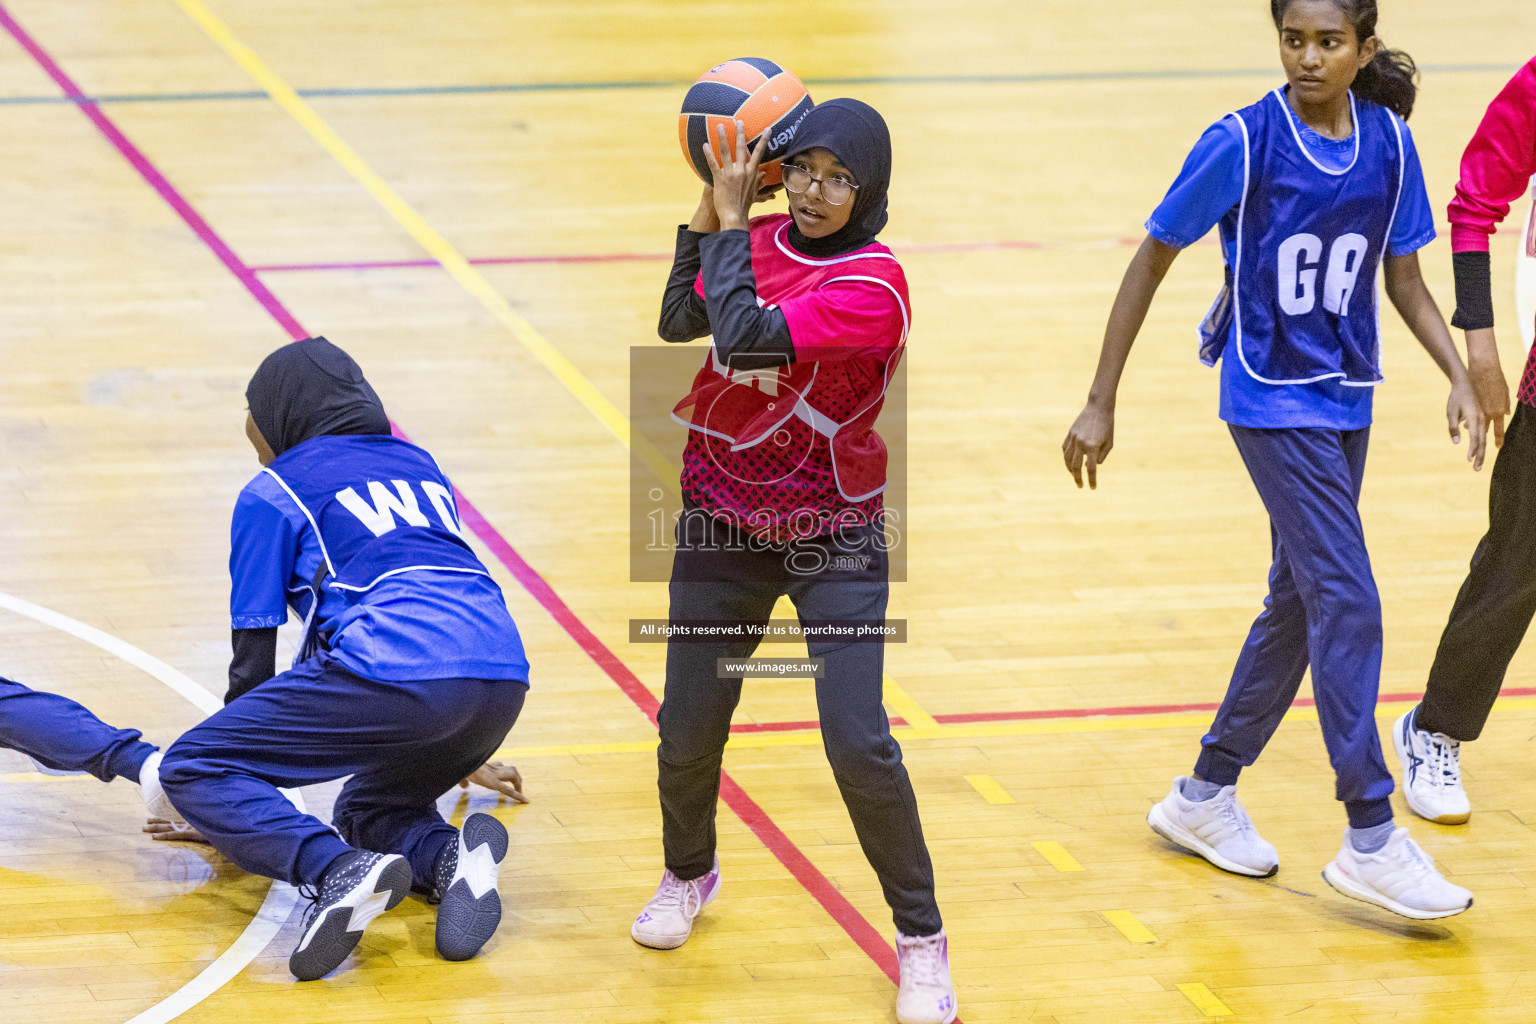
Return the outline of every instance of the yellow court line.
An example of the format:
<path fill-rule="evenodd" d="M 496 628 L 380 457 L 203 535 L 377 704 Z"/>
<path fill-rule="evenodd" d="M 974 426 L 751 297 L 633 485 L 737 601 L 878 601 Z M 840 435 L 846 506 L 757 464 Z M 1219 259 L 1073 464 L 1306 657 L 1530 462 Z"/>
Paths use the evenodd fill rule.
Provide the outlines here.
<path fill-rule="evenodd" d="M 411 206 L 280 77 L 200 0 L 173 0 L 324 149 L 341 164 L 390 215 L 536 359 L 540 362 L 591 412 L 669 488 L 678 488 L 678 470 L 646 438 L 634 432 L 629 421 L 580 371 L 507 302 L 488 280 Z"/>
<path fill-rule="evenodd" d="M 976 738 L 1188 728 L 1205 728 L 1209 723 L 1209 715 L 1166 715 L 1117 718 L 1100 718 L 957 724 L 926 730 L 909 727 L 894 727 L 891 734 L 898 740 L 929 739 L 963 740 Z M 495 758 L 515 761 L 546 757 L 622 754 L 648 754 L 654 752 L 658 741 L 653 739 L 599 743 L 516 746 L 503 747 L 494 754 Z M 820 745 L 822 740 L 818 729 L 792 731 L 734 734 L 728 739 L 727 750 Z M 52 778 L 35 773 L 16 773 L 0 777 L 0 781 L 42 781 Z M 1536 698 L 1517 698 L 1499 702 L 1501 707 L 1536 708 Z M 1286 717 L 1301 720 L 1316 720 L 1313 709 L 1296 709 Z M 991 802 L 1012 802 L 1012 798 L 993 780 L 991 784 L 1007 799 Z M 974 780 L 991 776 L 966 776 L 981 793 L 981 788 Z M 1379 717 L 1392 717 L 1390 712 Z"/>
<path fill-rule="evenodd" d="M 491 313 L 546 368 L 674 493 L 679 489 L 678 470 L 648 439 L 634 431 L 632 425 L 573 364 L 508 303 L 487 279 L 409 204 L 279 76 L 200 0 L 173 0 L 203 30 L 329 153 L 432 257 Z M 935 735 L 943 728 L 887 675 L 885 679 L 886 702 L 921 735 Z"/>
<path fill-rule="evenodd" d="M 1140 944 L 1155 943 L 1157 938 L 1132 912 L 1124 910 L 1102 911 L 1104 918 L 1123 934 L 1129 941 Z"/>
<path fill-rule="evenodd" d="M 615 754 L 650 753 L 654 751 L 659 741 L 654 738 L 650 740 L 543 746 L 505 747 L 497 751 L 492 757 L 505 760 L 551 757 Z M 730 736 L 727 749 L 745 749 L 790 746 L 819 746 L 822 742 L 819 730 L 738 734 Z M 892 732 L 899 738 L 909 730 L 897 729 Z"/>
<path fill-rule="evenodd" d="M 654 739 L 646 741 L 543 746 L 503 747 L 492 755 L 493 760 L 516 761 L 544 757 L 559 757 L 610 754 L 653 753 L 660 741 Z"/>
<path fill-rule="evenodd" d="M 1050 719 L 1009 722 L 969 723 L 946 725 L 938 736 L 948 739 L 1125 731 L 1174 728 L 1207 728 L 1212 717 L 1207 713 L 1198 715 L 1137 716 L 1094 718 Z M 899 737 L 912 732 L 905 729 L 894 729 L 893 734 Z"/>
<path fill-rule="evenodd" d="M 1204 983 L 1180 983 L 1176 986 L 1182 994 L 1208 1017 L 1233 1016 L 1233 1013 Z"/>
<path fill-rule="evenodd" d="M 892 728 L 892 735 L 899 740 L 922 739 L 963 740 L 977 738 L 1179 728 L 1203 728 L 1209 724 L 1209 715 L 1166 715 L 1121 718 L 1044 720 L 1013 722 L 963 724 L 944 726 L 935 732 L 906 727 Z M 513 761 L 549 757 L 653 753 L 658 741 L 653 738 L 648 740 L 536 746 L 508 746 L 497 751 L 494 757 Z M 820 745 L 822 741 L 818 729 L 791 731 L 736 734 L 728 740 L 727 749 L 748 749 Z M 965 778 L 992 802 L 1012 802 L 1012 798 L 990 776 L 978 775 Z M 0 776 L 0 781 L 28 782 L 53 780 L 51 776 L 24 772 Z M 1536 698 L 1513 698 L 1497 702 L 1500 707 L 1508 709 L 1536 709 Z M 975 780 L 988 779 L 1007 800 L 992 800 Z M 1314 709 L 1294 709 L 1286 718 L 1297 720 L 1316 720 Z M 1394 712 L 1382 712 L 1378 717 L 1394 717 Z"/>
<path fill-rule="evenodd" d="M 17 772 L 0 774 L 0 783 L 22 783 L 78 781 L 82 779 L 90 779 L 96 781 L 90 776 L 81 774 L 57 775 L 41 772 Z"/>
<path fill-rule="evenodd" d="M 964 775 L 965 780 L 990 804 L 1011 804 L 1017 801 L 989 774 Z"/>
<path fill-rule="evenodd" d="M 886 672 L 883 676 L 883 701 L 889 709 L 907 722 L 913 736 L 927 736 L 938 735 L 946 731 L 930 714 Z"/>
<path fill-rule="evenodd" d="M 678 489 L 677 468 L 644 437 L 634 433 L 631 424 L 581 372 L 508 303 L 486 278 L 412 207 L 279 76 L 200 0 L 173 0 L 324 149 L 333 156 L 402 227 L 589 410 L 671 490 Z M 997 736 L 1174 727 L 1192 722 L 1204 726 L 1206 719 L 1135 720 L 1116 724 L 1095 720 L 983 725 L 978 727 L 942 726 L 887 675 L 885 679 L 885 703 L 912 726 L 904 734 L 919 738 L 939 736 Z M 736 746 L 771 746 L 779 743 L 741 743 L 733 741 Z M 1536 701 L 1511 701 L 1515 706 L 1536 707 Z"/>
<path fill-rule="evenodd" d="M 940 733 L 923 732 L 907 727 L 892 728 L 892 735 L 900 741 L 915 739 L 962 739 L 980 737 L 1015 736 L 1128 729 L 1203 728 L 1209 724 L 1209 716 L 1150 719 L 1038 721 L 1016 723 L 991 723 L 945 727 Z M 503 759 L 574 756 L 604 754 L 648 753 L 654 750 L 657 740 L 539 746 L 504 747 L 493 756 Z M 734 734 L 727 741 L 727 749 L 743 749 L 821 745 L 820 731 L 813 730 Z"/>
<path fill-rule="evenodd" d="M 1060 843 L 1053 841 L 1036 841 L 1031 844 L 1033 848 L 1059 871 L 1064 872 L 1080 872 L 1085 871 L 1084 866 L 1073 857 Z"/>

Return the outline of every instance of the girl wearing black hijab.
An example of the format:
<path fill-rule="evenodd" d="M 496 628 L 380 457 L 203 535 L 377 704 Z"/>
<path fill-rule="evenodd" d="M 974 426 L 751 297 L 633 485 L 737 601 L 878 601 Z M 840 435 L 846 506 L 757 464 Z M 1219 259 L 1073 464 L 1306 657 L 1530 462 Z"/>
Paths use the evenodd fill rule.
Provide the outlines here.
<path fill-rule="evenodd" d="M 264 466 L 304 441 L 326 435 L 389 435 L 392 429 L 378 397 L 348 354 L 321 338 L 312 338 L 281 348 L 266 358 L 247 387 L 248 414 L 245 431 Z M 232 631 L 232 658 L 226 704 L 275 674 L 277 626 L 242 628 L 237 625 Z"/>
<path fill-rule="evenodd" d="M 321 337 L 283 346 L 264 361 L 249 384 L 246 432 L 264 469 L 241 491 L 232 520 L 231 611 L 236 653 L 228 704 L 162 752 L 150 753 L 138 775 L 147 797 L 159 792 L 200 835 L 242 868 L 307 888 L 313 899 L 289 967 L 300 980 L 318 979 L 344 962 L 369 922 L 414 888 L 439 901 L 436 942 L 446 960 L 469 959 L 489 940 L 501 919 L 496 874 L 509 842 L 505 828 L 491 815 L 471 814 L 460 831 L 444 821 L 435 808 L 438 797 L 485 764 L 514 724 L 527 692 L 528 662 L 501 592 L 464 539 L 450 483 L 427 452 L 392 436 L 383 405 L 352 358 Z M 296 809 L 278 789 L 330 781 L 351 775 L 335 804 L 332 827 Z M 274 676 L 275 632 L 292 610 L 305 624 L 304 641 L 292 669 Z"/>
<path fill-rule="evenodd" d="M 897 260 L 875 237 L 885 224 L 892 151 L 886 124 L 873 107 L 841 98 L 816 106 L 800 123 L 782 172 L 791 212 L 749 219 L 750 207 L 763 193 L 758 168 L 765 144 L 749 154 L 741 121 L 733 148 L 721 127 L 718 151 L 705 147 L 714 174 L 690 225 L 679 230 L 674 266 L 663 300 L 659 335 L 670 343 L 714 335 L 709 355 L 673 416 L 690 427 L 680 483 L 684 501 L 670 588 L 672 623 L 709 622 L 737 632 L 729 641 L 669 641 L 658 760 L 666 870 L 658 889 L 632 926 L 633 939 L 652 948 L 673 949 L 687 941 L 695 915 L 720 891 L 715 825 L 722 757 L 743 677 L 717 673 L 717 660 L 749 657 L 778 597 L 788 594 L 807 633 L 809 654 L 825 666 L 815 688 L 825 749 L 857 834 L 894 914 L 901 981 L 896 1014 L 901 1024 L 944 1024 L 957 1014 L 945 939 L 913 790 L 882 706 L 883 642 L 848 642 L 849 624 L 883 625 L 889 592 L 883 495 L 887 450 L 873 426 L 906 340 L 910 317 L 906 281 Z"/>

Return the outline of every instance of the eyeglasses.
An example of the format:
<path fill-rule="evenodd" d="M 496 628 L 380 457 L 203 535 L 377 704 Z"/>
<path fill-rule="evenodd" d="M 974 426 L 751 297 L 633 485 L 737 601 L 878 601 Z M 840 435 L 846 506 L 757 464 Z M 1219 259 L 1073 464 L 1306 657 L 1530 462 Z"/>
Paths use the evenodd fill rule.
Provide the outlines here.
<path fill-rule="evenodd" d="M 784 164 L 782 171 L 783 184 L 788 191 L 797 194 L 806 193 L 813 182 L 820 184 L 820 194 L 827 203 L 836 206 L 844 205 L 859 186 L 840 176 L 828 178 L 819 178 L 812 175 L 809 169 L 795 164 Z"/>

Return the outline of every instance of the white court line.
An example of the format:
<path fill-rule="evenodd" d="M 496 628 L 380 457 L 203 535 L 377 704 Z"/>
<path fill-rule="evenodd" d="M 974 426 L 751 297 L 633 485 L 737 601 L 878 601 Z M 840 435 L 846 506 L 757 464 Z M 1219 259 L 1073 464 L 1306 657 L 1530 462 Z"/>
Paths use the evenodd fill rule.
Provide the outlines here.
<path fill-rule="evenodd" d="M 125 1024 L 165 1024 L 179 1017 L 235 977 L 266 948 L 285 923 L 297 901 L 297 891 L 285 882 L 273 881 L 260 908 L 233 944 L 196 976 L 165 999 L 132 1018 Z M 211 714 L 224 706 L 215 696 L 182 673 L 149 654 L 116 637 L 64 615 L 0 591 L 0 606 L 87 642 L 146 672 L 186 699 L 205 714 Z M 297 791 L 282 791 L 303 812 L 303 799 Z"/>

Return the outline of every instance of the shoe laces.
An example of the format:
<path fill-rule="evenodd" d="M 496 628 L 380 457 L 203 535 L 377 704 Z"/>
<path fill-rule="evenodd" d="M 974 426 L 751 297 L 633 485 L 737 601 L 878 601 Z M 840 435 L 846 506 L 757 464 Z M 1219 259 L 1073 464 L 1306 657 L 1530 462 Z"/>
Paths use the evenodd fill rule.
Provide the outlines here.
<path fill-rule="evenodd" d="M 1432 860 L 1412 838 L 1405 838 L 1403 842 L 1397 845 L 1395 860 L 1400 868 L 1415 876 L 1430 874 L 1438 876 Z"/>
<path fill-rule="evenodd" d="M 946 988 L 943 975 L 945 940 L 943 932 L 930 936 L 917 938 L 898 934 L 897 945 L 902 954 L 900 958 L 900 971 L 903 982 L 924 987 Z"/>
<path fill-rule="evenodd" d="M 698 914 L 703 904 L 701 889 L 701 884 L 707 876 L 685 881 L 668 871 L 651 902 L 656 909 L 677 909 L 690 919 Z"/>
<path fill-rule="evenodd" d="M 1433 786 L 1455 787 L 1460 784 L 1459 748 L 1460 742 L 1442 734 L 1429 734 L 1426 739 L 1426 755 L 1425 759 L 1429 780 Z"/>
<path fill-rule="evenodd" d="M 301 932 L 307 931 L 322 909 L 321 896 L 320 890 L 308 884 L 302 884 L 297 887 L 298 894 L 311 902 L 306 909 L 301 921 Z"/>
<path fill-rule="evenodd" d="M 1232 833 L 1240 835 L 1245 834 L 1253 830 L 1252 821 L 1234 793 L 1225 799 L 1219 799 L 1219 811 L 1222 819 Z"/>
<path fill-rule="evenodd" d="M 364 876 L 378 858 L 377 854 L 362 852 L 352 858 L 345 864 L 326 872 L 316 885 L 300 884 L 297 891 L 311 902 L 302 922 L 302 928 L 306 930 L 322 912 L 336 902 Z"/>

